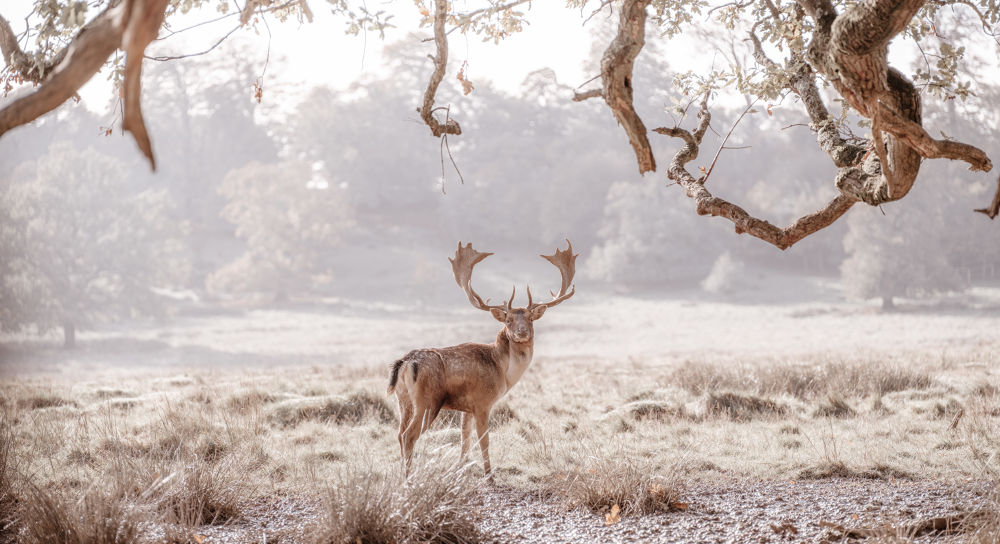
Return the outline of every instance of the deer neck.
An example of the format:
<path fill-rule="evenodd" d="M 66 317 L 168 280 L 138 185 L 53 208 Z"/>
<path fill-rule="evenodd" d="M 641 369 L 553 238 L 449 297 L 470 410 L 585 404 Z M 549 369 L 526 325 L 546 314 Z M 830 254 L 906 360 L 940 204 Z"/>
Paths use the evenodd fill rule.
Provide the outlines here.
<path fill-rule="evenodd" d="M 507 391 L 516 384 L 530 364 L 533 356 L 533 339 L 526 342 L 511 342 L 506 334 L 506 329 L 501 329 L 494 344 L 498 364 L 505 374 L 506 386 Z"/>

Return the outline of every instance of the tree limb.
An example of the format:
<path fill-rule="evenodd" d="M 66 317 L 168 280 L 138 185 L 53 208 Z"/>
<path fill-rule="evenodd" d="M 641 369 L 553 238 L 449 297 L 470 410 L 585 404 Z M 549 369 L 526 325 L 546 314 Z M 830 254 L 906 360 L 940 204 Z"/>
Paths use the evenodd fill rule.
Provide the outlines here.
<path fill-rule="evenodd" d="M 701 141 L 710 121 L 711 116 L 707 106 L 708 97 L 707 92 L 698 113 L 700 123 L 694 133 L 680 128 L 656 128 L 654 132 L 682 139 L 686 143 L 675 155 L 667 171 L 668 178 L 683 186 L 687 195 L 695 201 L 696 211 L 699 215 L 708 215 L 724 217 L 733 223 L 738 234 L 746 233 L 772 244 L 783 250 L 809 235 L 830 225 L 842 216 L 858 200 L 842 194 L 837 196 L 821 210 L 801 217 L 785 228 L 780 228 L 766 221 L 754 217 L 740 207 L 730 202 L 712 195 L 705 187 L 705 177 L 697 179 L 686 170 L 685 164 L 697 158 Z"/>
<path fill-rule="evenodd" d="M 124 26 L 122 22 L 124 5 L 111 5 L 84 27 L 74 39 L 65 49 L 65 57 L 52 71 L 47 73 L 35 91 L 8 104 L 0 112 L 0 136 L 14 128 L 32 121 L 57 107 L 74 96 L 77 90 L 99 71 L 109 56 L 121 45 Z"/>
<path fill-rule="evenodd" d="M 6 65 L 12 70 L 17 73 L 25 80 L 37 83 L 43 79 L 50 67 L 42 66 L 37 67 L 30 57 L 20 48 L 17 38 L 9 23 L 4 17 L 0 15 L 0 48 Z"/>
<path fill-rule="evenodd" d="M 640 174 L 656 170 L 656 163 L 646 134 L 647 130 L 634 108 L 632 79 L 634 62 L 644 45 L 645 35 L 646 8 L 650 0 L 624 0 L 621 8 L 619 25 L 617 34 L 603 54 L 601 62 L 603 89 L 603 97 L 618 121 L 626 131 L 637 158 Z"/>
<path fill-rule="evenodd" d="M 447 134 L 461 135 L 461 128 L 457 121 L 449 117 L 444 124 L 440 123 L 434 115 L 434 102 L 437 89 L 445 74 L 448 56 L 448 46 L 445 25 L 447 14 L 448 0 L 435 0 L 434 32 L 437 55 L 433 57 L 434 63 L 434 68 L 424 95 L 422 106 L 418 111 L 424 121 L 430 128 L 433 136 L 438 137 Z"/>
<path fill-rule="evenodd" d="M 124 104 L 123 129 L 131 132 L 139 148 L 150 161 L 151 167 L 156 170 L 151 144 L 142 116 L 140 104 L 141 80 L 141 65 L 146 47 L 155 38 L 162 24 L 168 0 L 127 0 L 123 3 L 113 0 L 106 9 L 82 28 L 69 45 L 57 54 L 53 61 L 54 68 L 41 76 L 40 85 L 35 91 L 8 104 L 0 110 L 0 136 L 51 111 L 75 95 L 78 90 L 103 67 L 108 58 L 120 47 L 126 51 L 125 83 L 123 90 Z M 6 56 L 16 60 L 16 51 L 9 49 L 9 43 L 4 47 Z M 3 35 L 10 26 L 0 24 L 0 39 L 6 41 Z"/>
<path fill-rule="evenodd" d="M 581 92 L 574 92 L 574 95 L 572 99 L 575 102 L 579 102 L 587 100 L 591 98 L 603 98 L 603 91 L 600 89 L 592 89 L 587 91 Z"/>

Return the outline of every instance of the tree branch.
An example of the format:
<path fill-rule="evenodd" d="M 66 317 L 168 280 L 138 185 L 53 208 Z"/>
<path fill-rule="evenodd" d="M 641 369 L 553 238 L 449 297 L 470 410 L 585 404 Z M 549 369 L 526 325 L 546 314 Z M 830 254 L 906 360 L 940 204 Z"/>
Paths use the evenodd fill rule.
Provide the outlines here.
<path fill-rule="evenodd" d="M 738 234 L 746 233 L 772 244 L 782 250 L 786 249 L 805 237 L 830 225 L 842 216 L 857 200 L 843 194 L 837 196 L 821 210 L 801 217 L 785 228 L 780 228 L 766 221 L 754 217 L 740 207 L 730 202 L 712 195 L 705 187 L 705 177 L 697 179 L 686 170 L 685 165 L 697 157 L 700 143 L 710 121 L 710 113 L 707 106 L 708 94 L 706 93 L 698 113 L 700 124 L 694 133 L 680 128 L 656 128 L 654 132 L 682 139 L 686 143 L 675 155 L 667 171 L 668 178 L 683 186 L 687 195 L 695 201 L 696 211 L 699 215 L 708 215 L 724 217 L 733 223 Z"/>
<path fill-rule="evenodd" d="M 434 58 L 434 68 L 424 95 L 422 107 L 417 110 L 426 124 L 430 127 L 433 136 L 439 137 L 445 134 L 461 135 L 461 128 L 457 121 L 449 117 L 443 125 L 433 116 L 435 96 L 438 88 L 445 74 L 448 56 L 448 46 L 445 25 L 447 14 L 448 0 L 435 0 L 434 31 L 437 54 Z"/>
<path fill-rule="evenodd" d="M 603 91 L 600 89 L 592 89 L 587 91 L 581 92 L 574 92 L 574 95 L 572 99 L 575 102 L 579 102 L 587 100 L 591 98 L 603 98 Z"/>
<path fill-rule="evenodd" d="M 0 111 L 0 136 L 14 128 L 32 121 L 54 109 L 74 96 L 77 90 L 99 71 L 107 59 L 121 44 L 124 27 L 122 20 L 124 5 L 110 6 L 84 27 L 76 37 L 65 49 L 65 58 L 41 79 L 41 85 L 33 92 L 10 103 Z"/>
<path fill-rule="evenodd" d="M 123 3 L 113 0 L 106 9 L 83 27 L 69 45 L 56 55 L 54 69 L 45 73 L 40 85 L 35 91 L 8 104 L 0 110 L 0 136 L 51 111 L 75 95 L 78 90 L 101 69 L 109 57 L 120 47 L 126 51 L 125 83 L 123 90 L 124 109 L 123 129 L 131 133 L 140 149 L 150 161 L 151 167 L 156 170 L 151 144 L 142 116 L 140 103 L 141 83 L 141 65 L 146 47 L 155 38 L 162 24 L 168 0 L 127 0 Z M 16 52 L 6 47 L 12 59 Z M 0 36 L 5 32 L 0 24 Z"/>
<path fill-rule="evenodd" d="M 24 53 L 20 47 L 16 36 L 9 23 L 4 17 L 0 15 L 0 48 L 6 65 L 12 70 L 17 73 L 25 80 L 37 83 L 42 80 L 51 67 L 47 66 L 36 66 L 30 57 Z"/>
<path fill-rule="evenodd" d="M 650 0 L 624 0 L 621 10 L 618 32 L 604 53 L 601 62 L 603 89 L 603 97 L 628 136 L 637 158 L 640 174 L 656 170 L 655 160 L 646 134 L 647 130 L 634 108 L 632 79 L 634 62 L 644 45 L 646 14 L 646 8 Z"/>

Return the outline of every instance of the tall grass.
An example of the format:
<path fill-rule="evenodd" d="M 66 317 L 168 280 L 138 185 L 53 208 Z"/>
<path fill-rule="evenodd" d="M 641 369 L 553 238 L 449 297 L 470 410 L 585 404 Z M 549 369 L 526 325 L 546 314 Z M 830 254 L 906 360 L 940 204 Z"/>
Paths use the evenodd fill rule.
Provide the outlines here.
<path fill-rule="evenodd" d="M 24 502 L 21 541 L 27 544 L 130 544 L 136 541 L 139 535 L 140 517 L 126 498 L 113 492 L 101 482 L 94 482 L 80 500 L 74 500 L 30 484 Z"/>
<path fill-rule="evenodd" d="M 818 364 L 731 365 L 718 363 L 696 362 L 689 363 L 671 372 L 666 382 L 698 395 L 719 390 L 730 390 L 752 392 L 761 395 L 787 394 L 802 399 L 808 399 L 824 395 L 860 397 L 871 395 L 881 396 L 888 393 L 913 389 L 926 389 L 934 382 L 927 371 L 915 369 L 898 363 L 879 361 L 845 362 L 832 361 Z"/>
<path fill-rule="evenodd" d="M 16 458 L 14 452 L 15 434 L 8 409 L 4 406 L 0 411 L 0 543 L 5 543 L 13 540 L 16 528 L 15 523 L 18 504 L 15 491 Z"/>
<path fill-rule="evenodd" d="M 477 542 L 482 538 L 476 524 L 475 492 L 478 481 L 472 474 L 471 466 L 443 459 L 438 455 L 431 455 L 416 463 L 410 476 L 404 479 L 398 474 L 386 475 L 376 470 L 355 465 L 346 467 L 340 472 L 326 494 L 321 522 L 311 530 L 307 540 L 313 544 L 387 543 L 454 543 Z"/>

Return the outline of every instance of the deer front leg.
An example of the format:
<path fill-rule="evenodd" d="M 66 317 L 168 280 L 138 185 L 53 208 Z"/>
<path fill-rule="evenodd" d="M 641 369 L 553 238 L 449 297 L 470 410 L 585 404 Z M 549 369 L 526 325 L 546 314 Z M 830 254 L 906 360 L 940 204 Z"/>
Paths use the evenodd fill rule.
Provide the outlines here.
<path fill-rule="evenodd" d="M 489 425 L 489 411 L 476 412 L 475 419 L 478 438 L 484 461 L 484 468 L 486 476 L 492 479 L 491 471 L 491 467 L 488 450 L 489 446 L 488 423 Z"/>
<path fill-rule="evenodd" d="M 461 457 L 464 461 L 467 453 L 471 446 L 471 437 L 475 420 L 474 415 L 470 412 L 463 412 L 462 417 L 462 434 Z"/>

